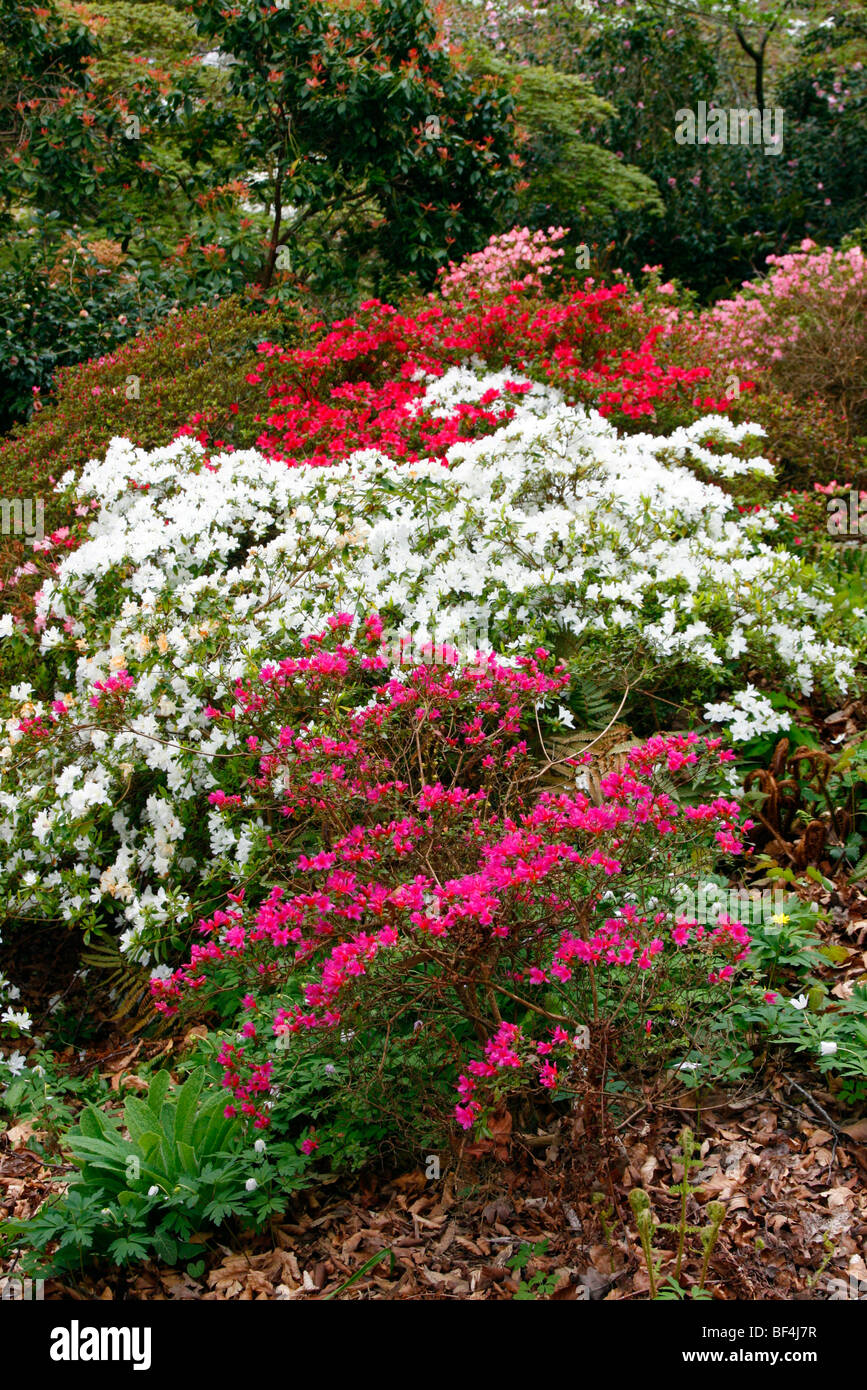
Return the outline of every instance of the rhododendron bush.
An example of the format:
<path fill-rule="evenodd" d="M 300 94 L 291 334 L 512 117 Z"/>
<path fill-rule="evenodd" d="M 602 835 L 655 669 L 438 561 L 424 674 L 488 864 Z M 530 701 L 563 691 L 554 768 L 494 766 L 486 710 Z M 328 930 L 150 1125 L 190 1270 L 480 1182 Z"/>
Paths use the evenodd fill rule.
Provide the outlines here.
<path fill-rule="evenodd" d="M 495 296 L 511 289 L 539 289 L 546 278 L 550 277 L 557 261 L 565 255 L 563 248 L 554 244 L 565 237 L 564 228 L 549 228 L 547 234 L 540 229 L 533 233 L 526 227 L 515 228 L 503 235 L 491 237 L 486 247 L 457 264 L 452 262 L 438 276 L 438 290 L 447 299 L 459 294 L 469 299 Z"/>
<path fill-rule="evenodd" d="M 807 239 L 787 254 L 768 256 L 766 274 L 745 282 L 736 294 L 702 310 L 672 302 L 667 309 L 656 310 L 664 323 L 665 348 L 656 349 L 671 362 L 701 360 L 726 376 L 726 392 L 733 417 L 759 419 L 767 430 L 767 451 L 778 465 L 781 478 L 811 488 L 812 482 L 863 470 L 863 442 L 867 428 L 867 377 L 864 368 L 864 323 L 867 310 L 867 261 L 860 245 L 836 250 Z"/>
<path fill-rule="evenodd" d="M 470 361 L 519 372 L 563 390 L 567 400 L 595 406 L 622 427 L 633 429 L 663 413 L 673 424 L 690 423 L 705 409 L 728 408 L 721 389 L 713 396 L 710 366 L 673 363 L 663 355 L 665 317 L 622 282 L 605 287 L 588 278 L 582 289 L 573 285 L 558 299 L 539 298 L 534 274 L 503 284 L 524 262 L 521 244 L 488 249 L 478 269 L 469 261 L 443 279 L 441 295 L 434 294 L 412 315 L 376 300 L 364 302 L 355 316 L 335 322 L 312 347 L 281 348 L 275 343 L 260 343 L 261 368 L 246 379 L 265 385 L 270 409 L 258 446 L 275 458 L 315 457 L 322 462 L 345 456 L 354 446 L 383 445 L 394 457 L 416 456 L 419 444 L 402 436 L 414 413 L 407 405 L 422 394 L 421 378 L 439 376 Z M 549 271 L 557 253 L 550 237 L 537 249 L 534 265 L 547 250 Z M 467 300 L 450 298 L 451 282 L 466 269 L 467 283 L 458 280 Z M 189 430 L 208 443 L 207 420 L 201 430 Z M 504 262 L 502 272 L 490 268 Z"/>

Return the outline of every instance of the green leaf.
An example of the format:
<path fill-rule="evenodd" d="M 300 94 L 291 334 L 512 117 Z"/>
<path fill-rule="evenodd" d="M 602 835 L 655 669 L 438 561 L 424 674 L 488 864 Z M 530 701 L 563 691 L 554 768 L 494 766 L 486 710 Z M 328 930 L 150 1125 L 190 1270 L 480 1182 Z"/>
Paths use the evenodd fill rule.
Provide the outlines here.
<path fill-rule="evenodd" d="M 171 1079 L 169 1070 L 161 1070 L 152 1077 L 147 1096 L 147 1104 L 155 1115 L 158 1115 L 163 1104 Z"/>
<path fill-rule="evenodd" d="M 199 1172 L 199 1161 L 195 1149 L 189 1144 L 179 1140 L 177 1144 L 178 1155 L 184 1172 L 191 1176 L 196 1176 Z"/>
<path fill-rule="evenodd" d="M 92 1139 L 105 1138 L 107 1125 L 111 1128 L 110 1123 L 104 1115 L 89 1104 L 82 1112 L 79 1118 L 78 1127 L 82 1135 Z"/>
<path fill-rule="evenodd" d="M 395 1266 L 395 1258 L 390 1247 L 385 1247 L 371 1257 L 345 1281 L 335 1290 L 324 1296 L 323 1301 L 329 1301 L 340 1294 L 376 1264 L 387 1254 L 390 1258 L 390 1274 L 393 1274 Z"/>
<path fill-rule="evenodd" d="M 819 948 L 819 953 L 835 964 L 840 964 L 848 960 L 849 953 L 845 947 L 829 943 Z"/>
<path fill-rule="evenodd" d="M 825 877 L 812 865 L 806 868 L 806 876 L 815 882 L 821 885 L 825 890 L 830 892 L 834 891 L 834 883 Z"/>
<path fill-rule="evenodd" d="M 123 1141 L 119 1139 L 115 1143 L 102 1139 L 92 1138 L 85 1136 L 70 1136 L 69 1145 L 71 1151 L 76 1157 L 81 1156 L 86 1159 L 91 1158 L 100 1158 L 112 1161 L 122 1167 L 131 1148 Z"/>
<path fill-rule="evenodd" d="M 205 1075 L 204 1067 L 201 1067 L 190 1076 L 178 1093 L 174 1125 L 175 1140 L 189 1143 L 193 1136 L 198 1100 L 204 1083 Z"/>
<path fill-rule="evenodd" d="M 178 1250 L 176 1241 L 167 1233 L 162 1230 L 157 1230 L 153 1237 L 154 1247 L 158 1256 L 162 1262 L 168 1265 L 174 1265 L 177 1261 Z"/>
<path fill-rule="evenodd" d="M 144 1135 L 154 1133 L 155 1114 L 150 1105 L 135 1097 L 128 1097 L 124 1107 L 124 1121 L 134 1142 L 140 1143 Z"/>

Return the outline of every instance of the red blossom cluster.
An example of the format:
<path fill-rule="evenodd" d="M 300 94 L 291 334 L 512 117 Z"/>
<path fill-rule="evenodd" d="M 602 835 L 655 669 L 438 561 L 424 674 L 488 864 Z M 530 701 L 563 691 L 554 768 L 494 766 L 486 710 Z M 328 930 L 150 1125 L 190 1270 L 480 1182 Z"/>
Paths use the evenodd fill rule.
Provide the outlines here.
<path fill-rule="evenodd" d="M 711 374 L 707 366 L 682 367 L 661 360 L 657 347 L 664 326 L 645 323 L 641 341 L 635 346 L 634 303 L 627 285 L 595 286 L 589 283 L 560 300 L 539 301 L 511 292 L 492 303 L 430 301 L 412 315 L 375 299 L 364 302 L 354 316 L 334 322 L 312 347 L 283 348 L 271 342 L 260 343 L 261 366 L 247 376 L 248 384 L 265 386 L 267 410 L 257 445 L 266 455 L 295 464 L 303 461 L 326 464 L 341 460 L 356 449 L 375 448 L 403 462 L 444 455 L 453 444 L 489 433 L 513 417 L 513 398 L 530 389 L 527 382 L 507 381 L 502 390 L 489 389 L 477 404 L 459 403 L 445 419 L 424 410 L 424 378 L 439 378 L 449 368 L 476 356 L 493 368 L 508 368 L 563 390 L 568 399 L 594 404 L 602 414 L 633 420 L 654 416 L 657 406 L 676 403 L 694 410 L 726 410 L 731 402 L 696 396 L 697 386 Z M 210 444 L 205 420 L 180 430 Z"/>

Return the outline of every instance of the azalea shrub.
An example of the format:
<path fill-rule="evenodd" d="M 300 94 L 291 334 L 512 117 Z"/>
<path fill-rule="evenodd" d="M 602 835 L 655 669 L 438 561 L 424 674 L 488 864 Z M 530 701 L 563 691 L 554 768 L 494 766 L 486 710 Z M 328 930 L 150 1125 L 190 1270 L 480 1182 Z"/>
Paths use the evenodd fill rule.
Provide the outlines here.
<path fill-rule="evenodd" d="M 452 262 L 438 274 L 438 291 L 445 298 L 459 297 L 473 299 L 499 295 L 510 289 L 539 290 L 550 277 L 565 254 L 564 247 L 557 245 L 566 234 L 565 229 L 549 227 L 546 232 L 540 229 L 532 233 L 528 227 L 515 227 L 508 232 L 491 238 L 482 250 L 466 257 L 459 263 Z"/>
<path fill-rule="evenodd" d="M 252 378 L 262 382 L 269 412 L 258 446 L 275 458 L 313 457 L 322 461 L 345 456 L 351 449 L 383 443 L 399 457 L 407 450 L 398 443 L 404 421 L 416 414 L 412 404 L 424 391 L 423 379 L 471 363 L 519 374 L 561 390 L 570 402 L 591 405 L 624 430 L 636 432 L 653 420 L 658 428 L 691 423 L 707 410 L 727 410 L 722 378 L 705 365 L 671 362 L 664 352 L 663 324 L 648 313 L 647 306 L 628 283 L 570 285 L 559 298 L 539 298 L 537 285 L 512 281 L 507 292 L 474 290 L 470 281 L 466 300 L 448 298 L 450 279 L 444 279 L 445 298 L 433 295 L 412 315 L 376 300 L 362 302 L 357 313 L 332 325 L 313 345 L 285 350 L 276 344 L 260 343 L 262 365 Z M 484 274 L 493 275 L 493 286 L 500 290 L 500 272 L 472 270 L 467 271 L 485 285 Z M 519 259 L 506 274 L 526 263 Z M 544 245 L 555 250 L 553 235 Z"/>
<path fill-rule="evenodd" d="M 0 464 L 7 493 L 43 491 L 48 521 L 65 519 L 62 496 L 52 494 L 52 482 L 70 469 L 77 471 L 114 437 L 126 437 L 145 448 L 167 443 L 182 426 L 208 419 L 215 438 L 223 438 L 225 443 L 252 443 L 257 432 L 254 418 L 260 407 L 259 396 L 244 378 L 255 367 L 257 343 L 280 336 L 288 343 L 303 330 L 304 317 L 299 305 L 238 294 L 212 304 L 167 314 L 162 322 L 88 361 L 56 371 L 51 398 L 44 402 L 36 392 L 36 415 L 0 443 Z"/>
<path fill-rule="evenodd" d="M 704 364 L 725 411 L 736 422 L 759 421 L 766 431 L 766 453 L 775 463 L 780 481 L 802 487 L 843 474 L 863 477 L 867 459 L 862 329 L 865 301 L 864 254 L 857 244 L 836 251 L 805 238 L 798 249 L 784 255 L 768 255 L 766 273 L 744 282 L 737 293 L 705 310 L 696 306 L 695 295 L 672 282 L 660 283 L 661 266 L 645 266 L 646 283 L 630 311 L 654 329 L 654 353 L 670 367 Z"/>
<path fill-rule="evenodd" d="M 761 377 L 754 385 L 746 401 L 732 410 L 735 419 L 742 411 L 745 417 L 761 420 L 766 432 L 765 452 L 775 465 L 780 483 L 803 489 L 811 488 L 817 478 L 826 480 L 851 473 L 864 479 L 864 471 L 867 466 L 867 447 L 850 438 L 844 422 L 832 404 L 817 393 L 787 391 Z"/>
<path fill-rule="evenodd" d="M 413 643 L 469 641 L 510 661 L 545 646 L 567 665 L 575 683 L 539 712 L 545 728 L 561 731 L 587 718 L 582 694 L 587 683 L 646 730 L 658 695 L 663 716 L 676 700 L 684 714 L 730 728 L 739 741 L 788 724 L 756 682 L 818 700 L 836 698 L 854 682 L 853 623 L 843 634 L 814 569 L 773 539 L 779 522 L 770 510 L 743 513 L 718 483 L 768 477 L 768 462 L 752 454 L 750 429 L 710 415 L 668 436 L 622 436 L 601 415 L 567 405 L 556 390 L 510 376 L 454 369 L 428 382 L 414 424 L 442 430 L 485 401 L 510 417 L 486 422 L 482 436 L 448 445 L 444 456 L 400 462 L 369 448 L 331 465 L 282 466 L 252 450 L 212 454 L 188 436 L 150 453 L 119 440 L 85 468 L 76 486 L 82 505 L 96 501 L 85 542 L 64 555 L 39 595 L 35 623 L 6 614 L 0 627 L 5 661 L 32 678 L 12 681 L 3 699 L 6 738 L 0 753 L 0 830 L 5 850 L 0 875 L 6 919 L 59 919 L 89 932 L 112 926 L 133 958 L 164 960 L 184 941 L 176 924 L 196 919 L 204 896 L 224 890 L 239 868 L 254 873 L 251 839 L 202 814 L 201 797 L 219 789 L 234 795 L 240 747 L 234 724 L 208 715 L 265 662 L 296 654 L 301 638 L 339 608 L 359 616 L 374 612 Z"/>
<path fill-rule="evenodd" d="M 787 393 L 809 399 L 816 394 L 833 405 L 850 439 L 867 434 L 867 377 L 864 360 L 864 320 L 867 309 L 867 259 L 859 246 L 837 251 L 804 238 L 799 248 L 788 254 L 768 257 L 769 273 L 755 281 L 747 281 L 736 297 L 718 303 L 702 320 L 707 343 L 735 370 L 750 375 L 764 373 Z"/>
<path fill-rule="evenodd" d="M 538 704 L 567 686 L 568 675 L 543 648 L 509 666 L 481 653 L 464 660 L 448 644 L 389 676 L 380 620 L 374 615 L 354 630 L 350 615 L 339 614 L 304 644 L 307 655 L 267 664 L 210 718 L 231 722 L 256 763 L 233 796 L 217 790 L 208 798 L 233 831 L 263 842 L 268 852 L 221 908 L 200 921 L 188 963 L 156 974 L 151 987 L 159 1011 L 215 1014 L 240 1026 L 219 1051 L 228 1110 L 256 1129 L 267 1129 L 301 1059 L 313 1054 L 355 1087 L 381 1078 L 373 1109 L 394 1115 L 402 1089 L 382 1057 L 392 1046 L 416 1057 L 415 1087 L 433 1107 L 456 1084 L 455 1119 L 467 1129 L 512 1090 L 599 1089 L 601 1039 L 614 1069 L 650 1052 L 657 1063 L 667 1050 L 699 1045 L 750 943 L 744 925 L 723 917 L 710 928 L 673 913 L 673 885 L 700 848 L 717 855 L 737 855 L 751 826 L 729 795 L 699 793 L 734 756 L 716 740 L 689 734 L 653 738 L 631 750 L 623 770 L 602 776 L 598 793 L 539 791 L 538 752 L 529 748 L 521 727 Z M 318 708 L 311 725 L 297 722 L 303 704 Z M 319 1143 L 311 1131 L 300 1141 L 311 1155 Z M 408 1133 L 415 1118 L 400 1109 Z"/>
<path fill-rule="evenodd" d="M 213 304 L 167 314 L 163 321 L 110 352 L 56 372 L 48 399 L 36 391 L 34 417 L 0 442 L 0 468 L 6 497 L 40 498 L 44 509 L 44 535 L 35 542 L 23 535 L 5 537 L 0 560 L 0 606 L 22 614 L 32 610 L 32 597 L 42 577 L 51 573 L 62 550 L 74 547 L 84 532 L 82 518 L 90 513 L 53 485 L 64 472 L 78 472 L 89 459 L 104 452 L 107 440 L 125 436 L 141 447 L 156 447 L 185 427 L 201 430 L 203 421 L 220 446 L 251 444 L 261 431 L 257 419 L 261 405 L 259 391 L 247 379 L 257 364 L 256 344 L 278 336 L 288 345 L 302 332 L 305 320 L 302 308 L 286 297 L 268 302 L 254 295 L 235 295 Z"/>

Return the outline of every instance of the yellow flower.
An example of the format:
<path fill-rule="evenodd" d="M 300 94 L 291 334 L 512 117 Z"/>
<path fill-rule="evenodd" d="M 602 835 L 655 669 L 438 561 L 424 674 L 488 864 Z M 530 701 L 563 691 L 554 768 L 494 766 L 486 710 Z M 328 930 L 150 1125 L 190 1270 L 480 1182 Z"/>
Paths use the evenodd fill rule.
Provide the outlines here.
<path fill-rule="evenodd" d="M 771 920 L 774 924 L 781 925 L 787 924 L 790 919 L 789 915 L 784 913 L 777 913 L 772 916 Z"/>

